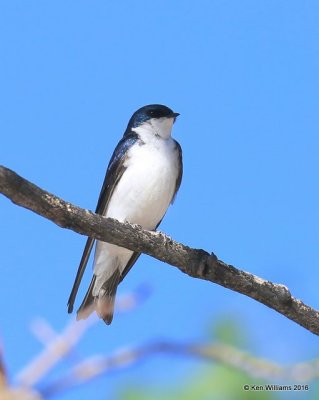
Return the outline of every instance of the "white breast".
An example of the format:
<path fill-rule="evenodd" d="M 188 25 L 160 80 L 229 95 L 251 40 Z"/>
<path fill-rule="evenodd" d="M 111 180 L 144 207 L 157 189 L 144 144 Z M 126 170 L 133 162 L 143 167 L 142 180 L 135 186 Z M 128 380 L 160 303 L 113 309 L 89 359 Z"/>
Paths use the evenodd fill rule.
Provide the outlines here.
<path fill-rule="evenodd" d="M 144 143 L 140 145 L 137 143 L 128 150 L 127 158 L 124 164 L 126 168 L 115 189 L 109 202 L 105 215 L 123 222 L 126 221 L 140 225 L 145 229 L 154 230 L 165 214 L 168 207 L 171 202 L 175 192 L 177 178 L 179 173 L 179 154 L 175 142 L 170 136 L 173 123 L 173 118 L 161 121 L 152 120 L 134 129 Z M 102 285 L 118 267 L 122 273 L 133 253 L 129 250 L 108 243 L 97 241 L 94 263 L 94 272 L 96 276 L 96 282 L 93 292 L 94 296 L 98 295 Z"/>
<path fill-rule="evenodd" d="M 128 151 L 128 158 L 125 163 L 126 169 L 119 182 L 110 200 L 106 216 L 141 225 L 143 228 L 151 230 L 154 229 L 163 217 L 173 197 L 175 191 L 176 181 L 178 174 L 178 154 L 174 140 L 170 138 L 166 140 L 152 136 L 145 144 L 139 145 L 135 145 Z"/>

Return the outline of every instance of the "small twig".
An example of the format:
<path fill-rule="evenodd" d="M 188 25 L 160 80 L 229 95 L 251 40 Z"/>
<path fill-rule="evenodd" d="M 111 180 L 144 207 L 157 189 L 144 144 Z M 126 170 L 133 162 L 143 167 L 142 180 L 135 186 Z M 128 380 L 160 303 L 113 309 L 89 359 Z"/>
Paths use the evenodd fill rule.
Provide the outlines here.
<path fill-rule="evenodd" d="M 61 334 L 53 338 L 53 340 L 48 343 L 43 352 L 27 365 L 22 371 L 18 373 L 16 379 L 21 386 L 26 387 L 32 387 L 41 379 L 58 363 L 68 354 L 71 352 L 90 325 L 94 323 L 94 318 L 90 318 L 78 324 L 72 318 L 72 320 Z"/>
<path fill-rule="evenodd" d="M 88 319 L 77 323 L 73 318 L 61 333 L 57 333 L 48 322 L 42 319 L 35 320 L 31 326 L 32 332 L 45 346 L 42 352 L 30 362 L 22 371 L 17 374 L 16 381 L 21 385 L 27 387 L 31 387 L 38 383 L 41 379 L 45 377 L 49 371 L 65 358 L 69 356 L 88 329 L 94 325 L 99 319 L 93 315 Z M 119 296 L 116 303 L 117 310 L 122 313 L 129 311 L 137 307 L 148 298 L 152 288 L 148 285 L 144 284 L 139 286 L 136 290 Z"/>
<path fill-rule="evenodd" d="M 142 252 L 177 267 L 183 272 L 193 277 L 207 280 L 248 296 L 273 309 L 302 326 L 313 333 L 319 336 L 319 312 L 292 296 L 288 288 L 283 285 L 270 282 L 247 272 L 238 269 L 217 259 L 215 255 L 200 249 L 194 249 L 177 242 L 160 232 L 145 231 L 138 226 L 127 223 L 121 223 L 113 219 L 100 216 L 89 211 L 75 206 L 43 190 L 24 179 L 9 169 L 0 166 L 0 191 L 16 204 L 29 209 L 53 222 L 61 227 L 70 229 L 78 233 L 127 248 L 134 251 Z"/>

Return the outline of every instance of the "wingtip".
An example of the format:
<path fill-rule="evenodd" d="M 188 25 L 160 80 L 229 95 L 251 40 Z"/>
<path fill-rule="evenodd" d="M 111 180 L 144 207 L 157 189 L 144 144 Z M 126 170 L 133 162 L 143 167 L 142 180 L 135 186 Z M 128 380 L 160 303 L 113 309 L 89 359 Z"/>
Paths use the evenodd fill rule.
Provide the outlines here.
<path fill-rule="evenodd" d="M 69 313 L 67 314 L 72 314 L 73 310 L 73 306 L 68 306 L 67 312 Z"/>

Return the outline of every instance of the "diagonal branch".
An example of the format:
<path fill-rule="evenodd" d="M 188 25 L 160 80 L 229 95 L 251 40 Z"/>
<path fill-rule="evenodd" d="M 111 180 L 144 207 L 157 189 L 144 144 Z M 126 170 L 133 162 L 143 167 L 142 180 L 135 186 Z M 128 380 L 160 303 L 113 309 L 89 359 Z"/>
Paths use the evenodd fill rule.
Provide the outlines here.
<path fill-rule="evenodd" d="M 10 199 L 16 204 L 26 208 L 50 220 L 61 227 L 73 230 L 78 233 L 127 248 L 134 251 L 142 252 L 174 266 L 191 277 L 203 279 L 213 282 L 252 298 L 275 310 L 313 333 L 319 335 L 319 312 L 293 297 L 288 288 L 283 285 L 270 282 L 218 260 L 216 256 L 201 249 L 193 249 L 175 241 L 161 232 L 144 231 L 140 226 L 123 223 L 113 219 L 100 216 L 71 204 L 45 191 L 21 177 L 9 169 L 0 166 L 0 192 Z"/>

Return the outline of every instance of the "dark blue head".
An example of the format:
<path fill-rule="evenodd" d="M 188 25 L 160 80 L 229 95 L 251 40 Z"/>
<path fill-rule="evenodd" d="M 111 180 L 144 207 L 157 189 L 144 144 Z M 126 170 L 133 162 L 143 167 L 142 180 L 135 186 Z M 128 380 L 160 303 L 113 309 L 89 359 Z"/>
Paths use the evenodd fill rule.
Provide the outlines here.
<path fill-rule="evenodd" d="M 137 110 L 132 116 L 128 124 L 127 130 L 130 130 L 131 128 L 135 128 L 139 126 L 145 122 L 153 118 L 163 118 L 163 117 L 176 119 L 179 114 L 172 111 L 171 109 L 164 105 L 156 104 L 147 105 Z"/>

